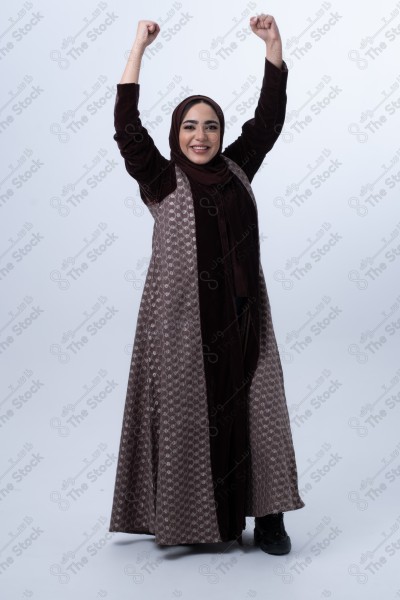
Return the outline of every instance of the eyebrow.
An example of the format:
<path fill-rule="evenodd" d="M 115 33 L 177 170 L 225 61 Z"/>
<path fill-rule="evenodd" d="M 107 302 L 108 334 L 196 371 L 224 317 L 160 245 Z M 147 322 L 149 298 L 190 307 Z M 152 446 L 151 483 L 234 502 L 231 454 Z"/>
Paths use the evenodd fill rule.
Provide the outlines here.
<path fill-rule="evenodd" d="M 200 122 L 199 121 L 191 119 L 187 120 L 185 120 L 182 124 L 188 123 L 192 123 L 196 124 Z M 213 120 L 208 120 L 204 121 L 205 124 L 209 124 L 213 123 L 219 125 L 219 123 L 217 121 Z"/>

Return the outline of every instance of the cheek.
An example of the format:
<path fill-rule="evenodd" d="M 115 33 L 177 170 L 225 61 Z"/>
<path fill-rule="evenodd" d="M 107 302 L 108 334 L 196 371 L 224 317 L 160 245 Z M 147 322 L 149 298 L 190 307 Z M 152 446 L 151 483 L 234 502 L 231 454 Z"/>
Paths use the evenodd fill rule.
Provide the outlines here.
<path fill-rule="evenodd" d="M 216 134 L 214 134 L 213 139 L 214 143 L 217 145 L 221 144 L 220 143 L 220 133 Z"/>
<path fill-rule="evenodd" d="M 179 138 L 179 143 L 181 150 L 184 150 L 186 145 L 186 136 L 184 134 L 180 133 Z"/>

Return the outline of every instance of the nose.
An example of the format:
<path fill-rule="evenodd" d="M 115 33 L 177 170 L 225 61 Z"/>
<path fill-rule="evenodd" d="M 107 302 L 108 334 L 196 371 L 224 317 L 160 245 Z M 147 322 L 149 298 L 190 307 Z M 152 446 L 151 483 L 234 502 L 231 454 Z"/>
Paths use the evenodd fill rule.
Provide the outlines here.
<path fill-rule="evenodd" d="M 197 140 L 201 141 L 205 139 L 207 139 L 207 134 L 205 130 L 204 131 L 202 127 L 199 127 L 196 132 L 196 136 L 195 136 Z"/>

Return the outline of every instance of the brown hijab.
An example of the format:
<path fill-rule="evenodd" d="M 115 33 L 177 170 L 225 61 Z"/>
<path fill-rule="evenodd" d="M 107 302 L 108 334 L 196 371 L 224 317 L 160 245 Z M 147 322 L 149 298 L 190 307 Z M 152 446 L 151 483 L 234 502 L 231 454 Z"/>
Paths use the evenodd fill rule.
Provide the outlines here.
<path fill-rule="evenodd" d="M 189 177 L 202 184 L 210 185 L 213 184 L 223 184 L 231 179 L 232 174 L 228 168 L 226 163 L 221 154 L 225 124 L 223 111 L 219 105 L 213 100 L 207 96 L 201 95 L 193 95 L 188 97 L 176 106 L 172 114 L 169 141 L 171 152 L 171 158 L 185 173 Z M 220 147 L 218 153 L 206 164 L 200 165 L 193 162 L 182 152 L 179 142 L 179 132 L 184 112 L 187 104 L 195 99 L 200 101 L 203 100 L 210 104 L 216 113 L 220 122 Z"/>

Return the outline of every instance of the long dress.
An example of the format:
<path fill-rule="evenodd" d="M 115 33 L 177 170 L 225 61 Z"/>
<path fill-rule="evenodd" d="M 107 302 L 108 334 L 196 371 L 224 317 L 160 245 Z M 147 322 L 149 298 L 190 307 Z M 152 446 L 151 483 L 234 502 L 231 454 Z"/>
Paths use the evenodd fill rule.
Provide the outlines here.
<path fill-rule="evenodd" d="M 243 124 L 241 135 L 222 152 L 229 165 L 235 162 L 247 178 L 248 184 L 231 169 L 232 177 L 225 186 L 206 186 L 189 179 L 195 219 L 198 289 L 205 379 L 206 383 L 210 454 L 214 499 L 220 541 L 236 540 L 240 542 L 246 516 L 263 516 L 258 511 L 267 506 L 271 512 L 296 509 L 305 506 L 297 491 L 297 475 L 286 410 L 281 405 L 279 419 L 284 420 L 285 437 L 281 453 L 287 453 L 287 465 L 282 457 L 282 472 L 290 472 L 290 486 L 285 483 L 281 498 L 257 499 L 249 497 L 249 482 L 250 456 L 261 456 L 269 451 L 280 452 L 275 448 L 259 448 L 252 446 L 249 431 L 249 390 L 258 364 L 261 329 L 260 251 L 257 208 L 247 187 L 279 136 L 285 119 L 286 104 L 287 66 L 284 60 L 281 70 L 265 58 L 265 70 L 258 103 L 253 117 Z M 149 208 L 166 199 L 177 189 L 177 172 L 175 164 L 161 155 L 140 119 L 138 107 L 140 85 L 134 83 L 118 84 L 114 113 L 115 139 L 125 163 L 126 170 L 139 184 L 141 198 Z M 128 513 L 120 502 L 123 491 L 133 493 L 140 484 L 133 475 L 126 475 L 129 465 L 122 449 L 122 434 L 110 531 L 157 533 L 155 525 L 137 525 L 133 512 Z M 283 396 L 283 374 L 278 355 L 271 358 L 271 372 L 268 376 Z M 134 402 L 133 375 L 130 371 L 123 424 L 126 432 L 129 413 Z M 280 473 L 279 469 L 268 474 L 268 481 L 258 482 L 259 488 L 279 486 L 272 479 Z M 154 440 L 153 465 L 157 478 L 159 440 Z M 183 301 L 180 323 L 190 322 L 191 314 L 186 314 Z M 271 323 L 270 336 L 275 350 L 276 344 Z M 163 534 L 162 543 L 173 543 Z M 189 542 L 186 535 L 182 542 Z"/>

